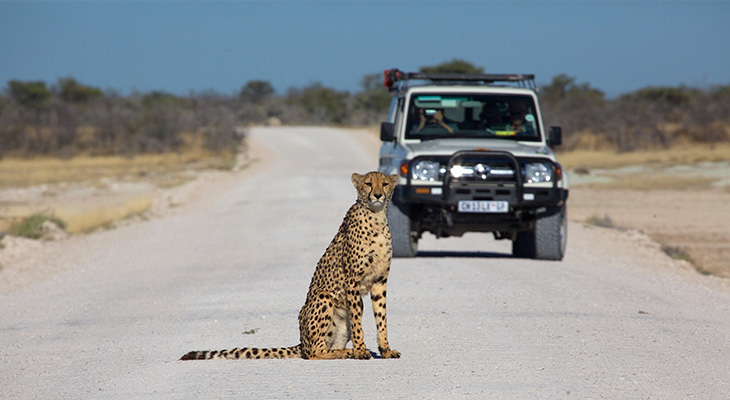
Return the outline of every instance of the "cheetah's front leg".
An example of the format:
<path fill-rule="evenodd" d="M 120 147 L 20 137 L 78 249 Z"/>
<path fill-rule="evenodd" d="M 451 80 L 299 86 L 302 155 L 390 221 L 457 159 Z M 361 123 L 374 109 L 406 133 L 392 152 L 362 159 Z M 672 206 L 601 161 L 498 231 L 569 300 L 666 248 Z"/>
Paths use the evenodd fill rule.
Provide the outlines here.
<path fill-rule="evenodd" d="M 370 353 L 366 348 L 364 341 L 364 336 L 362 326 L 363 303 L 362 298 L 359 292 L 355 287 L 355 281 L 351 279 L 351 285 L 347 297 L 352 329 L 351 338 L 353 344 L 352 357 L 358 359 L 370 359 L 371 357 Z"/>
<path fill-rule="evenodd" d="M 377 330 L 377 336 L 379 351 L 383 358 L 399 358 L 400 354 L 398 351 L 390 349 L 387 337 L 386 299 L 387 290 L 386 292 L 387 277 L 382 276 L 373 283 L 370 294 Z"/>

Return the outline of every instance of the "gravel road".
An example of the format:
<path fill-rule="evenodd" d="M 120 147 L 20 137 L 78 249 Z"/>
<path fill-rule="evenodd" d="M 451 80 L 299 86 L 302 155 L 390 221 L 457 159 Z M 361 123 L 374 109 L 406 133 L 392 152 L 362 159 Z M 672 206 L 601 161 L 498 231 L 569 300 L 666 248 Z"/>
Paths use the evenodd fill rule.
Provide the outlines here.
<path fill-rule="evenodd" d="M 474 234 L 447 240 L 423 239 L 420 258 L 393 261 L 388 290 L 389 343 L 403 354 L 401 359 L 314 361 L 296 360 L 176 361 L 185 351 L 243 346 L 278 346 L 298 344 L 297 312 L 303 303 L 313 269 L 356 196 L 349 174 L 377 168 L 377 138 L 370 133 L 326 128 L 264 128 L 252 130 L 251 139 L 262 159 L 244 171 L 199 187 L 196 198 L 158 218 L 49 245 L 15 268 L 33 268 L 40 263 L 58 265 L 58 272 L 43 280 L 0 296 L 0 398 L 43 399 L 331 398 L 666 399 L 725 399 L 730 395 L 730 291 L 725 280 L 700 275 L 666 256 L 643 234 L 570 224 L 567 255 L 563 263 L 511 259 L 509 243 L 493 241 L 489 235 Z M 377 350 L 373 318 L 366 300 L 365 338 L 370 350 Z"/>

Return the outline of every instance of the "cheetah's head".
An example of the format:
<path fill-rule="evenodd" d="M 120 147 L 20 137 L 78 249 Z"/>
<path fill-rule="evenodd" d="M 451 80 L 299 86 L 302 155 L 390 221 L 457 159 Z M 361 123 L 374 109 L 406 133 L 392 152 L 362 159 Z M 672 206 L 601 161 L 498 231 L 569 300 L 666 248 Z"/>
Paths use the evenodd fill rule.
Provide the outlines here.
<path fill-rule="evenodd" d="M 393 194 L 394 188 L 398 181 L 397 175 L 392 175 L 388 176 L 379 172 L 372 171 L 364 175 L 352 173 L 352 181 L 358 193 L 358 202 L 364 205 L 373 211 L 377 212 L 382 210 L 390 200 Z"/>

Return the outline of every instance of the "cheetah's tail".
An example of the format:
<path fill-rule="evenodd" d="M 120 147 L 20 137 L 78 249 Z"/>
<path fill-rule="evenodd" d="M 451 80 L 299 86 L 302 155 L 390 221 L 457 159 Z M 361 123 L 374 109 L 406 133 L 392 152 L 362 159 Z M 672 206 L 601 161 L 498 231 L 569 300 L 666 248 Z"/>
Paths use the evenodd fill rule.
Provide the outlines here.
<path fill-rule="evenodd" d="M 192 351 L 182 356 L 180 360 L 197 360 L 220 359 L 273 359 L 296 358 L 302 358 L 301 353 L 301 344 L 292 347 L 272 348 L 237 348 L 228 350 L 206 351 Z"/>

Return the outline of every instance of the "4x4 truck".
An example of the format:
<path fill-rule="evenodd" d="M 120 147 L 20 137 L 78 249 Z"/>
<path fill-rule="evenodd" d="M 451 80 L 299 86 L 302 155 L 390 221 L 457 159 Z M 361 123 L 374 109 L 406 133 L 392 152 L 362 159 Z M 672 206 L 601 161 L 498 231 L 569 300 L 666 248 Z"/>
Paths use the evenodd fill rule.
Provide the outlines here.
<path fill-rule="evenodd" d="M 568 178 L 550 147 L 561 144 L 561 128 L 552 126 L 547 133 L 542 123 L 534 75 L 505 74 L 406 73 L 392 68 L 384 72 L 385 84 L 394 94 L 387 121 L 381 124 L 379 171 L 388 174 L 398 174 L 400 179 L 388 211 L 394 257 L 413 257 L 417 255 L 418 242 L 425 231 L 440 237 L 461 236 L 467 232 L 492 232 L 495 238 L 511 240 L 513 256 L 546 260 L 561 260 L 565 253 L 567 234 L 566 202 L 568 195 Z"/>

